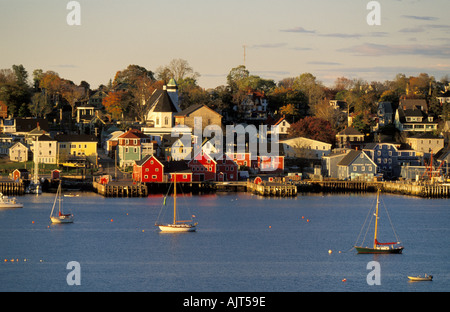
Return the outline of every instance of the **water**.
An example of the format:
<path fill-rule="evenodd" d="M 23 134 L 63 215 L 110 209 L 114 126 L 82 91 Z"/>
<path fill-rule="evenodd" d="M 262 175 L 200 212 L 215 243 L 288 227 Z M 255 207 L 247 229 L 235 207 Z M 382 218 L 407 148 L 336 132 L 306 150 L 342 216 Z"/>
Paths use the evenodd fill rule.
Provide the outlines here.
<path fill-rule="evenodd" d="M 162 196 L 151 196 L 147 198 L 105 198 L 94 194 L 80 193 L 80 197 L 64 198 L 64 205 L 75 213 L 75 224 L 51 225 L 48 221 L 54 194 L 45 194 L 38 196 L 28 195 L 18 198 L 24 205 L 23 209 L 0 210 L 0 291 L 89 291 L 212 292 L 329 292 L 355 291 L 438 292 L 450 290 L 450 266 L 448 261 L 450 241 L 450 212 L 448 200 L 432 200 L 390 195 L 382 196 L 392 221 L 405 249 L 402 255 L 358 255 L 352 248 L 370 207 L 374 201 L 374 194 L 360 195 L 311 195 L 294 198 L 264 198 L 250 194 L 238 193 L 178 197 L 178 205 L 190 206 L 199 223 L 198 232 L 178 234 L 159 233 L 154 225 L 162 204 Z M 69 286 L 65 278 L 72 271 L 65 267 L 70 260 L 79 262 L 81 270 L 81 286 Z M 368 274 L 367 263 L 374 260 L 380 263 L 381 285 L 369 286 L 366 279 Z M 433 274 L 434 282 L 408 283 L 407 275 L 425 274 Z"/>

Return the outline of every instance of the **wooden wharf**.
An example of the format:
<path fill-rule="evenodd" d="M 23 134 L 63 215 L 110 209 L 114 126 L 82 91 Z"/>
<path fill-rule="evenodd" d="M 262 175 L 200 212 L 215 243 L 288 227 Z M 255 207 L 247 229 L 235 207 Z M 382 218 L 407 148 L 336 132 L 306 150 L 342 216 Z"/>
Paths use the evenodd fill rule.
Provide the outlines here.
<path fill-rule="evenodd" d="M 130 182 L 110 182 L 106 184 L 102 184 L 94 181 L 93 184 L 93 188 L 97 193 L 106 197 L 144 197 L 148 195 L 148 190 L 146 185 L 142 183 Z"/>
<path fill-rule="evenodd" d="M 25 187 L 23 182 L 5 181 L 0 181 L 0 193 L 7 196 L 12 195 L 21 195 L 25 194 Z"/>
<path fill-rule="evenodd" d="M 355 181 L 313 181 L 309 183 L 313 186 L 314 191 L 319 192 L 374 192 L 380 187 L 382 192 L 398 194 L 422 197 L 427 198 L 450 198 L 450 184 L 442 184 L 414 183 L 392 182 L 377 182 Z"/>
<path fill-rule="evenodd" d="M 289 183 L 271 182 L 264 181 L 264 182 L 258 184 L 248 181 L 247 184 L 247 192 L 251 192 L 258 195 L 265 196 L 271 196 L 288 197 L 297 196 L 297 186 Z"/>

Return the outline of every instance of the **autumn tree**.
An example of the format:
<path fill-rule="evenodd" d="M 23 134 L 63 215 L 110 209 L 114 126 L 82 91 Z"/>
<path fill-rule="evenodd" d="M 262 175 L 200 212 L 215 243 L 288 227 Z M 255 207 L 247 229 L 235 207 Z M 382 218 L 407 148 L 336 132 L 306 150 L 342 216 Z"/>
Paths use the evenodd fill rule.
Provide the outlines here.
<path fill-rule="evenodd" d="M 335 141 L 335 136 L 336 132 L 332 128 L 331 124 L 327 121 L 316 117 L 310 117 L 308 116 L 292 124 L 287 135 L 291 138 L 296 137 L 303 137 L 328 143 L 333 144 Z"/>
<path fill-rule="evenodd" d="M 106 111 L 111 114 L 112 118 L 118 120 L 116 119 L 121 119 L 123 110 L 122 111 L 121 99 L 123 95 L 123 91 L 110 91 L 107 96 L 103 98 L 102 103 L 102 104 L 105 108 Z"/>

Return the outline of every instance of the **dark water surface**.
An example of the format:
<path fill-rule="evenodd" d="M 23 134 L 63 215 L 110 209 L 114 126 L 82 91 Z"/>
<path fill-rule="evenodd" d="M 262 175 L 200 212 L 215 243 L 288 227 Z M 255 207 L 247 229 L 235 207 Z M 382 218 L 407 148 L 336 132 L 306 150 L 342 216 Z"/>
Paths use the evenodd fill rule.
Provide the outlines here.
<path fill-rule="evenodd" d="M 145 198 L 105 198 L 91 193 L 80 193 L 79 197 L 64 198 L 64 205 L 75 213 L 75 224 L 51 225 L 48 218 L 55 195 L 45 194 L 37 197 L 32 195 L 17 197 L 25 208 L 0 210 L 0 291 L 88 291 L 211 292 L 331 292 L 352 291 L 441 292 L 450 290 L 450 206 L 448 200 L 435 200 L 389 195 L 382 196 L 396 231 L 405 249 L 402 255 L 358 255 L 351 249 L 357 238 L 368 211 L 374 202 L 374 194 L 342 195 L 308 195 L 285 199 L 267 198 L 241 193 L 178 197 L 179 206 L 190 206 L 199 223 L 196 233 L 172 234 L 159 233 L 154 225 L 163 201 L 162 195 Z M 77 261 L 80 265 L 81 286 L 69 286 L 65 278 L 72 271 L 66 267 L 69 261 Z M 377 261 L 380 265 L 381 285 L 368 286 L 367 275 L 372 271 L 365 268 L 370 261 Z M 424 273 L 433 274 L 433 282 L 410 283 L 407 275 L 418 275 Z M 390 231 L 380 229 L 380 240 L 388 241 L 393 238 Z M 367 237 L 373 237 L 373 232 L 368 232 Z"/>

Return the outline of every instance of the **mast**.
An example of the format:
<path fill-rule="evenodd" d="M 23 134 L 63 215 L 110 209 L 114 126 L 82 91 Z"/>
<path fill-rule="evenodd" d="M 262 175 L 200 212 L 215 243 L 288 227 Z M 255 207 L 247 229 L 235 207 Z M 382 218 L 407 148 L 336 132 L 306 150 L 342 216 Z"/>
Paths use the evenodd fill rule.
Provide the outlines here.
<path fill-rule="evenodd" d="M 374 242 L 374 248 L 378 247 L 377 246 L 377 239 L 378 221 L 378 215 L 379 201 L 379 197 L 380 189 L 378 189 L 377 194 L 376 212 L 375 217 L 375 225 Z"/>
<path fill-rule="evenodd" d="M 174 174 L 174 209 L 173 224 L 176 224 L 176 174 Z"/>

